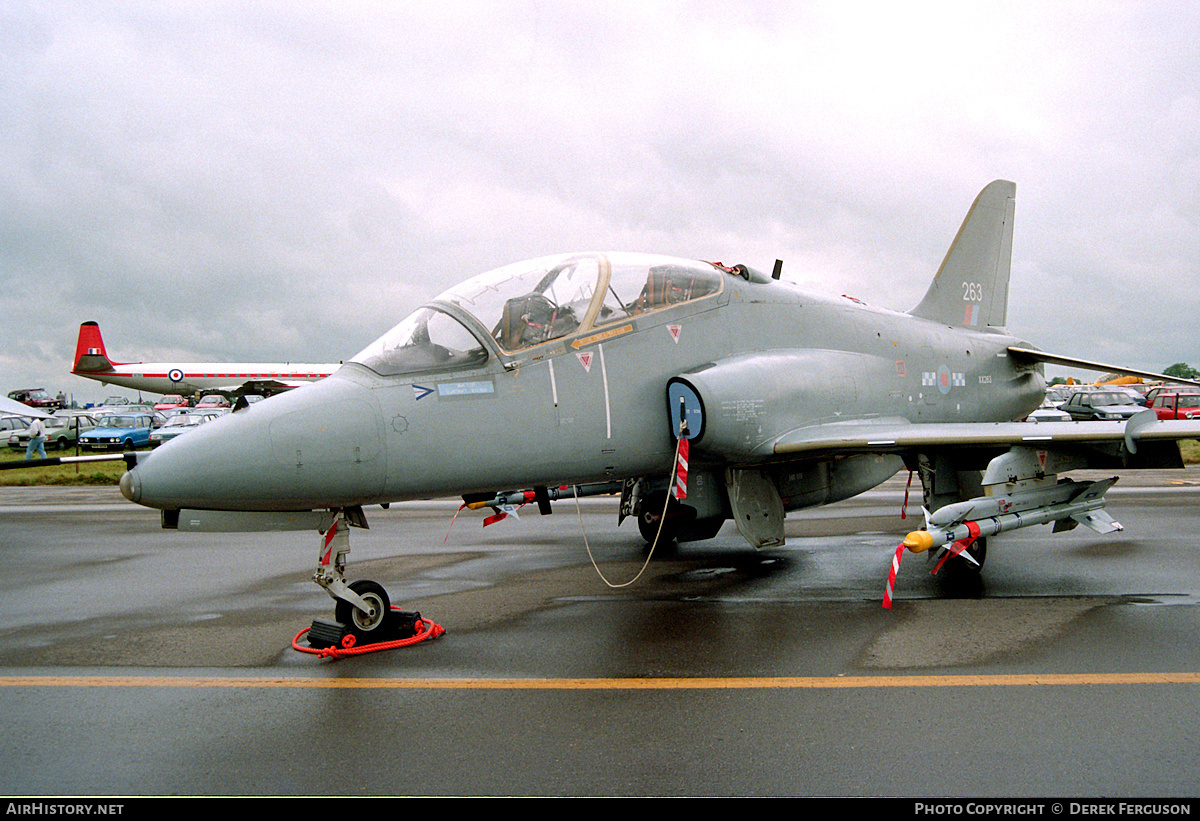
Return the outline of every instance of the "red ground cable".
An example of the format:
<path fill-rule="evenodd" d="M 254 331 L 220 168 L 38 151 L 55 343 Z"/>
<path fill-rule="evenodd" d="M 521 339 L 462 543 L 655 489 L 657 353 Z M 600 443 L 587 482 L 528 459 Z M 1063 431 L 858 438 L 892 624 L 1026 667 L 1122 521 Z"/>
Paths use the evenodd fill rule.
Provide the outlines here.
<path fill-rule="evenodd" d="M 430 620 L 421 618 L 416 621 L 417 632 L 412 636 L 407 638 L 355 646 L 354 635 L 349 635 L 343 640 L 345 647 L 312 648 L 299 645 L 301 638 L 307 634 L 311 628 L 306 628 L 297 633 L 292 642 L 293 649 L 320 657 L 337 659 L 348 656 L 359 655 L 408 646 L 424 641 L 439 638 L 446 630 Z"/>

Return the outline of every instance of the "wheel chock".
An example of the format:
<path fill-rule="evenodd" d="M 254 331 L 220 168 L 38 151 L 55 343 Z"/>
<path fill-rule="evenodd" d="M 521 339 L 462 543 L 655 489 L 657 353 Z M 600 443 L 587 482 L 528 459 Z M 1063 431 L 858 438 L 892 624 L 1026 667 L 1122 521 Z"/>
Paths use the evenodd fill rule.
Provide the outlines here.
<path fill-rule="evenodd" d="M 347 655 L 356 655 L 407 646 L 438 637 L 445 632 L 444 628 L 422 617 L 419 612 L 409 612 L 393 608 L 382 625 L 371 633 L 371 641 L 359 644 L 362 639 L 351 627 L 339 621 L 315 618 L 310 627 L 299 632 L 292 641 L 293 648 L 297 651 L 335 659 Z M 300 643 L 303 639 L 307 639 L 307 647 Z"/>

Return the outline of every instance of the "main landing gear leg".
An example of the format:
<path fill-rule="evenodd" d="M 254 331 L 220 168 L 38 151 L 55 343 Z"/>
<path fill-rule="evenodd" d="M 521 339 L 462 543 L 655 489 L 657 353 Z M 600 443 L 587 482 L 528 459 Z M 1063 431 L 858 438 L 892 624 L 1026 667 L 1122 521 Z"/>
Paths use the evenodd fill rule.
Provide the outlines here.
<path fill-rule="evenodd" d="M 324 532 L 317 568 L 312 579 L 335 600 L 335 619 L 353 634 L 357 641 L 370 643 L 390 639 L 391 606 L 387 593 L 381 585 L 369 580 L 359 580 L 347 585 L 344 575 L 346 556 L 350 550 L 349 539 L 350 518 L 345 510 L 333 510 L 331 523 Z"/>

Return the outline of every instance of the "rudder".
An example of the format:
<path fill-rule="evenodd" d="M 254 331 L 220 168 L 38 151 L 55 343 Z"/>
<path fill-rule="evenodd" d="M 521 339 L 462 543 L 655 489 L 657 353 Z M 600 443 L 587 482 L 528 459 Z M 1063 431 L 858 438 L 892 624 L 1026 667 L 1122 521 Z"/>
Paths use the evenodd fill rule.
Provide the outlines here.
<path fill-rule="evenodd" d="M 1015 183 L 997 179 L 983 189 L 973 203 L 923 300 L 910 314 L 954 326 L 984 329 L 989 327 L 1003 328 L 1006 324 L 1008 286 L 1010 278 L 1015 197 Z"/>

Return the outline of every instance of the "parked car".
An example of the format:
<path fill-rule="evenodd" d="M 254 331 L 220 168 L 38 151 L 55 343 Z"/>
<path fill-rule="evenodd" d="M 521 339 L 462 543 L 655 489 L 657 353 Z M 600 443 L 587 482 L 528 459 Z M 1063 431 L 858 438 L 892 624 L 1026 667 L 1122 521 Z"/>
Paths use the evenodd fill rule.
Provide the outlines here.
<path fill-rule="evenodd" d="M 1044 399 L 1040 407 L 1032 412 L 1026 417 L 1026 421 L 1041 422 L 1071 421 L 1072 417 L 1068 412 L 1060 409 L 1057 402 L 1055 402 L 1053 397 L 1048 394 Z"/>
<path fill-rule="evenodd" d="M 152 429 L 163 417 L 147 413 L 119 413 L 101 416 L 97 419 L 95 428 L 79 436 L 80 448 L 86 450 L 131 450 L 150 445 L 149 437 Z"/>
<path fill-rule="evenodd" d="M 1075 393 L 1061 408 L 1069 413 L 1072 419 L 1080 421 L 1093 420 L 1126 420 L 1143 409 L 1126 390 L 1101 390 Z"/>
<path fill-rule="evenodd" d="M 65 450 L 75 446 L 77 435 L 81 435 L 94 427 L 94 420 L 87 416 L 56 416 L 43 419 L 46 440 L 45 449 Z M 11 449 L 23 450 L 28 446 L 30 439 L 28 426 L 20 430 L 13 430 L 8 437 L 8 444 Z"/>
<path fill-rule="evenodd" d="M 8 393 L 8 398 L 32 407 L 51 410 L 63 407 L 63 402 L 59 399 L 50 395 L 44 388 L 34 388 L 32 389 L 19 389 Z"/>
<path fill-rule="evenodd" d="M 230 400 L 221 394 L 210 394 L 204 396 L 196 403 L 195 408 L 200 409 L 230 408 Z"/>
<path fill-rule="evenodd" d="M 1159 393 L 1152 401 L 1150 407 L 1156 414 L 1159 419 L 1185 419 L 1200 418 L 1200 393 Z"/>
<path fill-rule="evenodd" d="M 0 417 L 0 433 L 9 432 L 25 429 L 31 424 L 31 418 L 22 416 L 10 415 Z"/>
<path fill-rule="evenodd" d="M 1059 407 L 1069 400 L 1071 393 L 1068 386 L 1060 385 L 1047 387 L 1046 398 L 1050 407 Z M 1043 402 L 1043 407 L 1047 407 L 1047 403 Z"/>
<path fill-rule="evenodd" d="M 162 411 L 171 410 L 188 407 L 188 400 L 181 395 L 164 395 L 154 406 L 155 411 Z"/>
<path fill-rule="evenodd" d="M 238 397 L 231 408 L 235 412 L 240 410 L 244 410 L 252 404 L 262 401 L 265 397 L 257 394 L 245 394 Z"/>
<path fill-rule="evenodd" d="M 112 413 L 112 411 L 103 411 L 93 408 L 85 408 L 83 409 L 75 408 L 56 410 L 53 414 L 56 418 L 61 418 L 72 419 L 76 416 L 84 416 L 93 420 L 97 417 L 106 413 Z"/>
<path fill-rule="evenodd" d="M 155 447 L 178 436 L 195 429 L 200 425 L 225 414 L 223 412 L 213 411 L 194 411 L 179 413 L 167 418 L 163 425 L 151 431 L 149 439 L 151 446 Z"/>
<path fill-rule="evenodd" d="M 1196 388 L 1171 383 L 1173 384 L 1161 384 L 1150 387 L 1145 394 L 1146 401 L 1148 408 L 1158 395 L 1165 393 L 1191 393 L 1196 392 Z"/>

